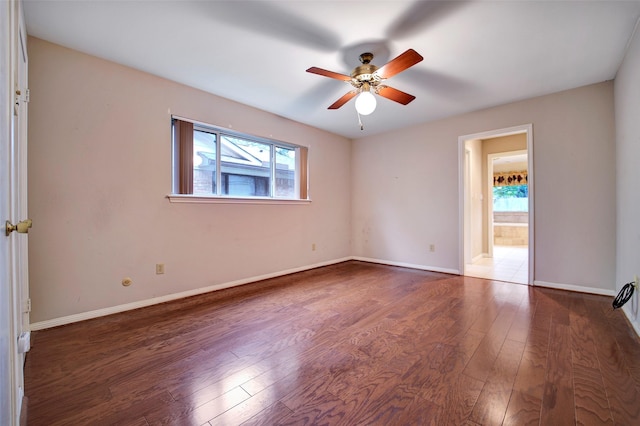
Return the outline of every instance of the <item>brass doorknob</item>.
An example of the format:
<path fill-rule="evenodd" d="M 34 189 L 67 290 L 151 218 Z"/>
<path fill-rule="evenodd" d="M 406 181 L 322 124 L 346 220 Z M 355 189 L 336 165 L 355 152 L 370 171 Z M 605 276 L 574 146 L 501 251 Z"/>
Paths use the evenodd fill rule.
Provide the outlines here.
<path fill-rule="evenodd" d="M 6 223 L 6 227 L 5 236 L 9 236 L 11 232 L 16 231 L 19 233 L 28 233 L 29 228 L 33 227 L 32 226 L 32 221 L 31 219 L 27 219 L 20 222 L 15 225 L 11 224 L 11 222 L 7 220 Z"/>

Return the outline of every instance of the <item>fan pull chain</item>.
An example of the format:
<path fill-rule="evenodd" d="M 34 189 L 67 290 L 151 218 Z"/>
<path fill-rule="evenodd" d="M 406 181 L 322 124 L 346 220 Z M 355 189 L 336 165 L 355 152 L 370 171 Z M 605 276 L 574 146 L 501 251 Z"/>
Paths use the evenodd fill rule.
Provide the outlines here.
<path fill-rule="evenodd" d="M 359 112 L 355 111 L 357 112 L 358 120 L 360 127 L 361 131 L 365 130 L 364 129 L 364 126 L 361 120 L 361 116 L 360 116 Z"/>

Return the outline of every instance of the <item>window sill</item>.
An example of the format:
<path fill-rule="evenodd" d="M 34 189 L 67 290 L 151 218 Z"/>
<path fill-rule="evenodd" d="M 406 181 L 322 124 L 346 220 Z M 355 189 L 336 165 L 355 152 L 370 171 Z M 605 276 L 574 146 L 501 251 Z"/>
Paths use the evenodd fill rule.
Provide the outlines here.
<path fill-rule="evenodd" d="M 204 196 L 185 194 L 171 194 L 166 196 L 171 203 L 202 203 L 225 204 L 307 204 L 311 204 L 311 199 L 280 199 L 278 198 L 236 197 Z"/>

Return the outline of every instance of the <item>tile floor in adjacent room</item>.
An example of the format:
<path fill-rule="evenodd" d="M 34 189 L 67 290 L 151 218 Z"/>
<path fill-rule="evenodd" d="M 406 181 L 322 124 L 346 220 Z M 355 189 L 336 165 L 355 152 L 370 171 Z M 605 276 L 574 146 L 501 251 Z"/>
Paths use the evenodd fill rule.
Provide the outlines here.
<path fill-rule="evenodd" d="M 475 277 L 526 284 L 528 281 L 528 246 L 499 246 L 495 245 L 493 252 L 493 258 L 484 257 L 471 264 L 465 265 L 465 275 Z"/>

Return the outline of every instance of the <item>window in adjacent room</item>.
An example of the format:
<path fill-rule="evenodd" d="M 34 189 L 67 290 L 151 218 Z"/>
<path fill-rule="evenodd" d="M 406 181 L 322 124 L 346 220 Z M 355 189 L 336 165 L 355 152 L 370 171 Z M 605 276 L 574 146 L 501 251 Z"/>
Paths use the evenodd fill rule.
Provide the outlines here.
<path fill-rule="evenodd" d="M 307 200 L 307 148 L 300 146 L 239 133 L 216 127 L 175 118 L 172 120 L 174 147 L 174 183 L 173 193 L 178 194 L 190 194 L 201 196 L 240 198 L 268 198 L 292 200 L 298 199 Z"/>
<path fill-rule="evenodd" d="M 524 184 L 522 185 L 500 186 L 493 186 L 493 212 L 528 212 L 528 185 Z"/>

